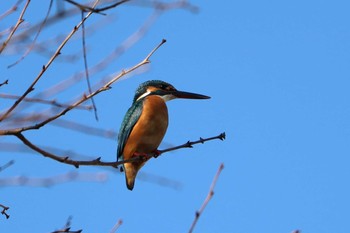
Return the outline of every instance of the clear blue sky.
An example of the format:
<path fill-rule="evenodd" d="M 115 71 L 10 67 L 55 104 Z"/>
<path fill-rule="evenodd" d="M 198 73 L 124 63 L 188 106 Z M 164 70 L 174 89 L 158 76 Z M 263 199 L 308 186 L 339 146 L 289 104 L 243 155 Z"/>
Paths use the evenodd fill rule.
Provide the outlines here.
<path fill-rule="evenodd" d="M 212 99 L 203 101 L 187 100 L 175 100 L 168 103 L 170 123 L 162 148 L 226 132 L 227 141 L 214 141 L 188 149 L 179 150 L 150 161 L 144 168 L 132 192 L 126 189 L 124 175 L 109 169 L 82 167 L 78 170 L 81 174 L 101 172 L 108 174 L 107 182 L 72 182 L 49 187 L 1 187 L 0 202 L 11 207 L 9 221 L 0 216 L 0 232 L 49 232 L 62 227 L 69 216 L 73 216 L 72 230 L 83 229 L 83 232 L 109 232 L 119 218 L 124 222 L 117 232 L 167 232 L 172 233 L 187 232 L 193 220 L 195 211 L 201 206 L 220 162 L 226 164 L 215 189 L 215 194 L 196 226 L 195 232 L 228 232 L 251 233 L 255 232 L 288 233 L 298 228 L 304 232 L 327 233 L 331 232 L 344 233 L 349 232 L 350 189 L 348 184 L 350 175 L 350 91 L 350 18 L 348 1 L 297 1 L 247 1 L 241 2 L 193 1 L 201 10 L 196 14 L 181 10 L 169 11 L 160 17 L 140 42 L 98 75 L 92 77 L 95 83 L 105 76 L 136 64 L 164 37 L 169 41 L 153 56 L 148 71 L 116 83 L 110 91 L 100 94 L 96 99 L 100 121 L 96 122 L 92 112 L 76 111 L 67 114 L 64 119 L 76 121 L 92 126 L 117 132 L 138 84 L 148 79 L 160 79 L 171 83 L 179 89 L 209 95 Z M 107 161 L 115 160 L 117 141 L 93 136 L 48 125 L 38 132 L 34 131 L 26 134 L 35 143 L 85 155 L 100 156 Z M 88 49 L 92 55 L 87 60 L 91 66 L 105 56 L 141 24 L 151 12 L 149 8 L 126 6 L 109 11 L 115 20 L 87 38 Z M 60 164 L 36 154 L 10 152 L 1 153 L 1 165 L 14 158 L 15 164 L 1 173 L 1 179 L 21 175 L 28 177 L 49 177 L 77 170 L 67 165 Z M 5 67 L 19 58 L 9 54 L 0 58 L 1 68 L 0 81 L 8 77 L 10 84 L 1 88 L 0 92 L 20 93 L 32 81 L 48 58 L 32 54 L 11 70 Z M 57 61 L 38 85 L 38 91 L 84 69 L 80 59 L 77 63 Z M 79 15 L 44 32 L 43 36 L 52 36 L 59 32 L 65 35 L 79 19 Z M 25 19 L 35 22 L 45 12 L 46 6 L 39 6 L 33 1 Z M 81 93 L 85 86 L 84 82 L 57 98 L 67 100 Z M 81 42 L 77 36 L 62 53 L 79 53 Z M 0 23 L 1 31 L 17 18 L 17 14 Z M 99 22 L 105 17 L 95 14 L 88 23 Z M 1 142 L 19 142 L 14 138 L 1 138 Z M 155 180 L 159 178 L 167 180 L 164 185 Z M 1 6 L 1 12 L 8 8 Z"/>

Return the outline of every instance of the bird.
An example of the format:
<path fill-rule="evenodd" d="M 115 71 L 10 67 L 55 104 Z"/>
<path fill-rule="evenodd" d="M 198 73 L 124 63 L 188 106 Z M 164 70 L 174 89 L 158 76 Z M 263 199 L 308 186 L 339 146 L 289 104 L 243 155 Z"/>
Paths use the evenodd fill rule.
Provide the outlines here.
<path fill-rule="evenodd" d="M 194 93 L 179 91 L 172 85 L 166 82 L 159 80 L 150 80 L 140 84 L 135 93 L 132 104 L 126 113 L 121 125 L 118 136 L 117 161 L 127 160 L 137 156 L 144 156 L 144 160 L 123 163 L 123 169 L 125 173 L 126 185 L 129 190 L 133 190 L 136 176 L 138 172 L 150 157 L 146 155 L 158 153 L 158 148 L 166 132 L 168 125 L 168 111 L 166 103 L 167 101 L 178 98 L 187 99 L 209 99 L 209 96 Z"/>

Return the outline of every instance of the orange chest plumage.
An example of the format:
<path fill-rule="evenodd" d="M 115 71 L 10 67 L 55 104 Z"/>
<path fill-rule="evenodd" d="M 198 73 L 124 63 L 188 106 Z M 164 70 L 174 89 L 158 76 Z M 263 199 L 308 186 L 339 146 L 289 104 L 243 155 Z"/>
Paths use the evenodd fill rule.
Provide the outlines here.
<path fill-rule="evenodd" d="M 144 99 L 142 112 L 137 122 L 133 128 L 125 145 L 123 153 L 125 159 L 131 158 L 135 152 L 140 153 L 149 153 L 153 152 L 157 149 L 163 138 L 166 132 L 168 125 L 168 112 L 167 107 L 164 100 L 160 97 L 155 95 L 150 95 Z"/>

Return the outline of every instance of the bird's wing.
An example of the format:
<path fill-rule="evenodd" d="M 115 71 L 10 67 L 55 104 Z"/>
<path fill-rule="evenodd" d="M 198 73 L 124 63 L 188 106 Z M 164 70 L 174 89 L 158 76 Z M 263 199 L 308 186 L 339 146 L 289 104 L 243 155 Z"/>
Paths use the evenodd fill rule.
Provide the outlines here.
<path fill-rule="evenodd" d="M 117 160 L 122 159 L 123 159 L 123 154 L 124 147 L 129 136 L 134 126 L 140 117 L 142 112 L 143 106 L 143 101 L 137 101 L 129 108 L 125 116 L 120 129 L 118 137 L 117 159 Z"/>

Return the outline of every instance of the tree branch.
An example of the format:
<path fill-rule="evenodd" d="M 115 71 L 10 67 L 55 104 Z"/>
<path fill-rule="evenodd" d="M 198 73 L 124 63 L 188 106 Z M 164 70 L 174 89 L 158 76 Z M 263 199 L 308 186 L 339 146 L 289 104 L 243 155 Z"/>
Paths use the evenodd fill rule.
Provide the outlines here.
<path fill-rule="evenodd" d="M 214 194 L 214 188 L 222 170 L 223 170 L 224 166 L 223 162 L 219 167 L 219 168 L 214 178 L 210 187 L 210 189 L 208 194 L 201 207 L 195 214 L 195 218 L 193 222 L 189 231 L 189 233 L 192 233 L 196 224 L 199 219 L 199 218 L 203 212 L 205 208 L 213 196 Z"/>
<path fill-rule="evenodd" d="M 10 161 L 0 167 L 0 172 L 1 172 L 14 164 L 14 160 L 10 160 Z"/>
<path fill-rule="evenodd" d="M 18 0 L 12 7 L 2 14 L 0 16 L 0 21 L 4 19 L 6 17 L 14 12 L 18 9 L 18 5 L 24 0 Z"/>
<path fill-rule="evenodd" d="M 17 61 L 12 64 L 7 67 L 10 68 L 22 61 L 32 50 L 34 48 L 36 41 L 42 30 L 45 25 L 46 22 L 48 18 L 51 11 L 52 6 L 53 2 L 53 0 L 50 0 L 49 7 L 47 11 L 46 15 L 39 28 L 31 44 L 27 49 L 25 53 L 21 56 L 21 58 L 17 60 Z"/>
<path fill-rule="evenodd" d="M 66 108 L 71 105 L 67 104 L 60 103 L 55 100 L 49 100 L 38 98 L 29 98 L 27 97 L 22 100 L 25 102 L 30 102 L 35 103 L 48 104 L 53 106 L 62 108 Z M 18 99 L 20 96 L 10 94 L 0 93 L 0 98 L 9 99 Z M 93 108 L 91 105 L 86 105 L 88 106 L 78 106 L 76 107 L 77 109 L 90 110 Z"/>
<path fill-rule="evenodd" d="M 102 12 L 108 10 L 112 8 L 114 8 L 130 0 L 123 0 L 119 2 L 117 2 L 108 6 L 100 8 L 96 8 L 83 5 L 71 0 L 64 0 L 76 6 L 82 11 L 85 12 L 92 12 L 104 15 L 106 14 L 100 12 Z"/>
<path fill-rule="evenodd" d="M 118 168 L 119 165 L 126 163 L 134 162 L 139 161 L 143 161 L 153 157 L 157 157 L 161 154 L 182 148 L 191 148 L 193 144 L 203 143 L 207 141 L 218 139 L 223 140 L 225 137 L 225 133 L 221 133 L 220 135 L 214 137 L 206 138 L 201 138 L 200 140 L 192 142 L 190 141 L 182 145 L 164 150 L 159 153 L 157 152 L 146 155 L 140 156 L 136 156 L 126 160 L 120 161 L 109 162 L 105 162 L 101 161 L 101 157 L 95 158 L 97 159 L 87 161 L 85 160 L 81 161 L 77 160 L 73 160 L 68 156 L 59 156 L 44 150 L 39 147 L 35 145 L 20 133 L 14 134 L 17 138 L 21 140 L 24 144 L 33 150 L 44 156 L 65 164 L 72 165 L 78 168 L 81 166 L 104 166 Z"/>
<path fill-rule="evenodd" d="M 117 76 L 113 78 L 103 86 L 98 89 L 90 94 L 88 95 L 84 94 L 81 99 L 80 99 L 73 104 L 69 106 L 56 115 L 53 116 L 37 124 L 31 126 L 6 130 L 0 130 L 0 135 L 16 135 L 17 137 L 17 134 L 28 130 L 39 129 L 45 125 L 58 118 L 62 116 L 68 112 L 99 93 L 110 89 L 113 83 L 114 83 L 122 77 L 129 73 L 146 64 L 150 63 L 150 57 L 154 54 L 157 49 L 163 45 L 166 41 L 167 40 L 163 39 L 160 44 L 159 44 L 140 62 L 136 65 L 126 70 L 122 70 Z M 23 95 L 20 99 L 24 99 Z M 7 114 L 5 112 L 5 114 L 3 116 Z"/>
<path fill-rule="evenodd" d="M 88 89 L 90 96 L 92 92 L 92 90 L 90 80 L 90 78 L 88 70 L 87 57 L 86 49 L 85 32 L 85 23 L 83 23 L 82 26 L 82 41 L 83 57 L 85 73 L 87 84 Z M 91 97 L 91 101 L 93 108 L 96 121 L 98 121 L 98 119 L 97 108 L 93 97 Z M 83 20 L 84 16 L 84 11 L 82 11 L 81 13 L 81 17 Z"/>
<path fill-rule="evenodd" d="M 1 211 L 2 216 L 3 215 L 5 215 L 5 216 L 7 220 L 10 216 L 9 213 L 8 215 L 6 211 L 11 207 L 9 207 L 5 206 L 1 204 L 0 203 L 0 207 L 4 209 Z"/>
<path fill-rule="evenodd" d="M 123 223 L 122 219 L 119 219 L 118 221 L 113 227 L 110 232 L 111 233 L 115 233 L 122 224 Z"/>
<path fill-rule="evenodd" d="M 71 226 L 72 216 L 69 216 L 65 225 L 62 229 L 52 232 L 50 233 L 80 233 L 82 232 L 82 228 L 81 230 L 73 231 L 69 230 L 71 229 Z"/>
<path fill-rule="evenodd" d="M 0 117 L 0 122 L 7 118 L 12 111 L 18 106 L 29 93 L 33 91 L 36 84 L 40 79 L 45 72 L 50 66 L 53 62 L 61 53 L 62 48 L 65 46 L 70 39 L 76 32 L 85 21 L 86 20 L 90 17 L 93 12 L 91 10 L 84 18 L 84 19 L 79 22 L 68 35 L 59 46 L 56 51 L 53 55 L 49 60 L 46 65 L 43 66 L 37 77 L 36 77 L 32 83 L 22 95 L 19 99 L 17 99 L 13 105 Z M 96 0 L 93 5 L 94 8 L 97 5 L 100 0 Z M 28 5 L 30 1 L 31 0 L 28 0 Z"/>
<path fill-rule="evenodd" d="M 14 26 L 6 40 L 3 43 L 0 49 L 0 55 L 6 47 L 8 43 L 11 39 L 13 35 L 18 28 L 20 24 L 24 22 L 23 16 L 27 9 L 29 5 L 30 1 L 31 0 L 27 0 L 27 1 L 23 9 L 15 26 Z"/>
<path fill-rule="evenodd" d="M 176 150 L 182 148 L 192 148 L 193 146 L 193 145 L 201 143 L 203 144 L 204 142 L 212 140 L 219 139 L 223 141 L 226 137 L 226 136 L 225 132 L 224 132 L 220 134 L 220 135 L 204 139 L 200 137 L 200 140 L 194 141 L 193 142 L 189 141 L 181 145 L 174 147 L 163 150 L 158 150 L 158 152 L 155 156 L 154 154 L 153 157 L 157 157 L 162 154 L 171 151 Z"/>
<path fill-rule="evenodd" d="M 7 78 L 4 82 L 0 83 L 0 87 L 4 85 L 7 85 L 8 84 L 8 80 Z"/>
<path fill-rule="evenodd" d="M 17 176 L 12 177 L 0 178 L 0 187 L 18 186 L 37 187 L 50 187 L 61 184 L 71 182 L 77 181 L 84 182 L 99 182 L 97 183 L 105 182 L 108 178 L 108 174 L 104 172 L 88 173 L 81 173 L 75 171 L 69 172 L 52 176 L 38 178 L 40 177 Z"/>

